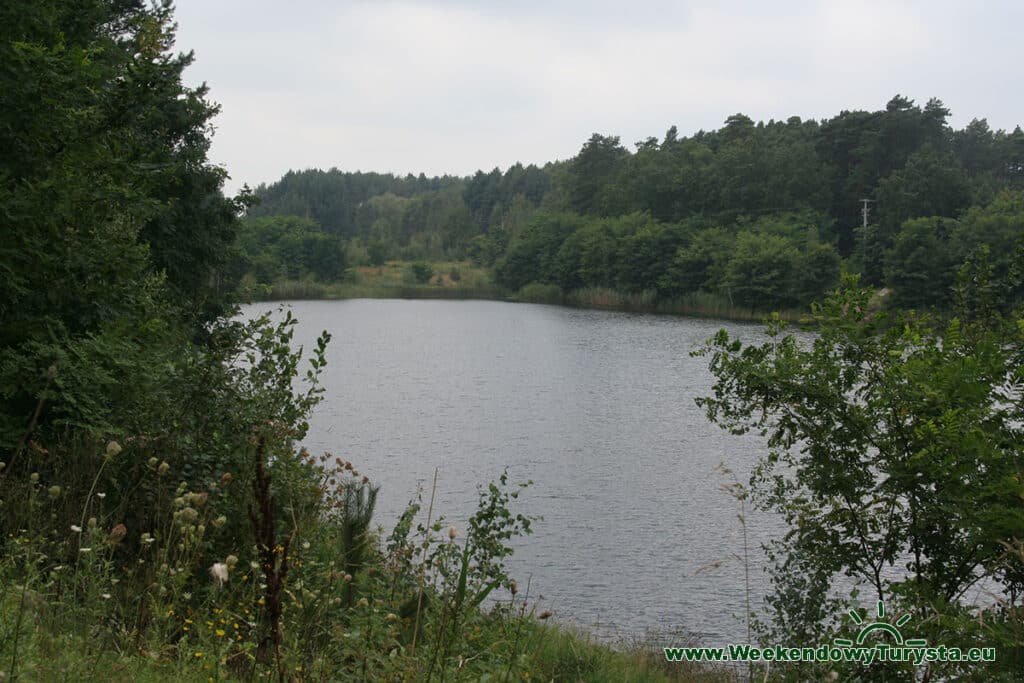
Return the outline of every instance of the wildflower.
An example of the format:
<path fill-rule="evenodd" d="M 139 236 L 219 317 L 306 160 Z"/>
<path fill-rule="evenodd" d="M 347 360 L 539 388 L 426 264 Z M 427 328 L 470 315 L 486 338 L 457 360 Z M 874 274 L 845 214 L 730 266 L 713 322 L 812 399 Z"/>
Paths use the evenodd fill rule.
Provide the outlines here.
<path fill-rule="evenodd" d="M 6 467 L 6 463 L 2 461 L 0 461 L 0 471 L 1 471 Z"/>
<path fill-rule="evenodd" d="M 514 596 L 518 593 L 518 587 L 516 582 L 515 581 L 511 581 L 509 586 L 511 594 Z"/>
<path fill-rule="evenodd" d="M 550 618 L 554 614 L 549 610 L 544 610 L 539 616 L 538 614 L 538 619 L 543 620 Z"/>
<path fill-rule="evenodd" d="M 212 565 L 210 569 L 210 574 L 221 586 L 228 581 L 228 567 L 225 563 L 217 562 Z"/>
<path fill-rule="evenodd" d="M 141 543 L 148 544 L 154 542 L 155 540 L 148 531 L 141 534 L 140 539 Z"/>
<path fill-rule="evenodd" d="M 30 479 L 31 483 L 38 483 L 39 479 L 39 473 L 35 472 L 30 475 Z"/>
<path fill-rule="evenodd" d="M 80 526 L 75 525 L 71 525 L 70 528 L 72 532 L 77 533 L 81 533 L 82 529 Z"/>
<path fill-rule="evenodd" d="M 350 582 L 354 579 L 353 578 L 351 574 L 345 574 L 344 579 L 344 581 L 349 582 Z"/>
<path fill-rule="evenodd" d="M 364 608 L 368 607 L 369 605 L 367 598 L 363 597 L 357 603 L 359 607 Z"/>
<path fill-rule="evenodd" d="M 97 498 L 102 499 L 100 500 L 105 499 L 105 498 L 107 494 L 104 492 L 99 492 L 95 494 Z"/>
<path fill-rule="evenodd" d="M 236 564 L 237 566 L 238 560 L 237 556 L 233 555 L 228 555 L 225 559 L 225 563 L 229 569 L 234 568 Z"/>
<path fill-rule="evenodd" d="M 164 460 L 157 469 L 158 475 L 163 476 L 168 472 L 170 468 L 169 464 Z"/>
<path fill-rule="evenodd" d="M 49 492 L 50 497 L 54 499 L 58 498 L 61 494 L 61 487 L 56 485 L 50 487 Z"/>
<path fill-rule="evenodd" d="M 108 543 L 114 545 L 123 540 L 127 532 L 126 526 L 122 523 L 118 523 L 112 530 L 108 538 Z"/>
<path fill-rule="evenodd" d="M 111 598 L 111 594 L 107 593 L 104 593 L 100 596 L 104 599 L 108 600 Z"/>
<path fill-rule="evenodd" d="M 115 457 L 122 452 L 122 447 L 115 441 L 111 441 L 106 445 L 105 457 L 108 459 Z"/>
<path fill-rule="evenodd" d="M 307 541 L 302 544 L 302 548 L 307 551 L 310 547 L 310 543 Z"/>
<path fill-rule="evenodd" d="M 225 516 L 221 515 L 216 518 L 212 521 L 214 528 L 219 528 L 225 524 L 227 520 Z"/>
<path fill-rule="evenodd" d="M 159 461 L 156 457 L 150 457 L 147 463 L 148 465 L 151 469 L 155 469 L 158 465 Z"/>
<path fill-rule="evenodd" d="M 224 637 L 225 635 L 225 630 L 223 629 L 216 629 L 215 634 L 219 637 Z"/>
<path fill-rule="evenodd" d="M 94 517 L 90 517 L 88 520 L 87 524 L 90 529 L 96 528 L 97 524 L 97 519 Z"/>
<path fill-rule="evenodd" d="M 454 541 L 457 536 L 458 536 L 458 532 L 455 526 L 450 526 L 448 530 L 448 536 L 451 541 Z"/>
<path fill-rule="evenodd" d="M 91 552 L 91 547 L 82 547 L 78 549 L 80 553 L 85 554 Z"/>
<path fill-rule="evenodd" d="M 233 478 L 232 474 L 229 472 L 225 472 L 221 477 L 218 485 L 222 488 L 226 488 L 231 482 Z"/>

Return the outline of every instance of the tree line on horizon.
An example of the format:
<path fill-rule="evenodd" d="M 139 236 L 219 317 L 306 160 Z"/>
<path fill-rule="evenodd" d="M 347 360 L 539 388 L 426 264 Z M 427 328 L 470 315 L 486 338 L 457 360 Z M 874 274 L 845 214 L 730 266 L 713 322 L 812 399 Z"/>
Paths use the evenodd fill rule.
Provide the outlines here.
<path fill-rule="evenodd" d="M 837 283 L 841 272 L 857 273 L 865 284 L 892 289 L 892 302 L 908 307 L 948 305 L 956 267 L 973 251 L 987 245 L 1000 269 L 1024 227 L 1024 130 L 992 130 L 984 119 L 975 119 L 959 131 L 948 125 L 949 110 L 934 97 L 922 107 L 898 94 L 879 111 L 844 111 L 830 119 L 756 122 L 741 113 L 728 117 L 721 128 L 681 137 L 674 125 L 662 137 L 637 141 L 631 153 L 616 136 L 593 134 L 570 160 L 476 172 L 472 177 L 434 177 L 320 170 L 290 171 L 277 182 L 258 186 L 242 232 L 239 269 L 266 283 L 279 279 L 335 279 L 351 264 L 380 264 L 387 260 L 471 260 L 492 269 L 495 283 L 513 292 L 532 283 L 558 286 L 565 291 L 597 286 L 669 300 L 701 291 L 749 308 L 799 307 L 819 298 Z M 863 228 L 864 199 L 870 208 L 868 226 Z"/>

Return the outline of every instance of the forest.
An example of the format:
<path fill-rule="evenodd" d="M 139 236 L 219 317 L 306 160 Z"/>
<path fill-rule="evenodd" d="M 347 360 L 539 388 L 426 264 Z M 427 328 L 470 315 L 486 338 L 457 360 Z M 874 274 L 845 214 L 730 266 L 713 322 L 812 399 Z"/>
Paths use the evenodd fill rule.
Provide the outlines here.
<path fill-rule="evenodd" d="M 955 270 L 968 256 L 986 244 L 1001 271 L 1024 227 L 1024 130 L 992 130 L 984 119 L 974 119 L 961 130 L 949 126 L 950 111 L 935 97 L 922 106 L 898 94 L 877 111 L 842 111 L 831 119 L 755 122 L 741 113 L 729 116 L 720 129 L 682 137 L 673 125 L 662 137 L 637 141 L 632 152 L 615 136 L 594 133 L 571 160 L 477 172 L 469 178 L 388 175 L 332 170 L 289 171 L 277 182 L 257 187 L 243 227 L 237 269 L 266 284 L 283 279 L 336 279 L 347 266 L 379 265 L 388 260 L 470 261 L 491 271 L 494 283 L 510 294 L 530 285 L 547 285 L 565 293 L 598 287 L 666 302 L 693 294 L 709 295 L 733 306 L 763 310 L 804 308 L 836 285 L 842 273 L 859 275 L 862 284 L 885 289 L 892 304 L 904 308 L 949 308 Z M 327 264 L 313 243 L 327 238 L 338 258 Z"/>

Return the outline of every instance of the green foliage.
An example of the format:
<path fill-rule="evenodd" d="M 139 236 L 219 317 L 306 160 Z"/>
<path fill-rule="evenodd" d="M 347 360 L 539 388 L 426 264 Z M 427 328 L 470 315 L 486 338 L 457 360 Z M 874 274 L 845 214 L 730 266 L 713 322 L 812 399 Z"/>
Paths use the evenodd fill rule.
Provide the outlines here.
<path fill-rule="evenodd" d="M 1019 388 L 1022 339 L 1018 313 L 1004 320 L 995 306 L 979 306 L 979 294 L 990 291 L 983 269 L 963 279 L 956 317 L 942 325 L 913 315 L 889 319 L 870 304 L 871 292 L 855 289 L 850 281 L 815 311 L 816 337 L 807 341 L 786 333 L 778 318 L 768 325 L 766 343 L 745 345 L 722 331 L 699 352 L 710 356 L 715 395 L 698 400 L 712 420 L 736 434 L 753 429 L 766 437 L 769 451 L 750 479 L 755 503 L 781 514 L 791 530 L 773 546 L 775 592 L 770 597 L 777 637 L 790 642 L 821 642 L 834 634 L 843 601 L 856 597 L 830 591 L 838 576 L 851 576 L 872 600 L 882 600 L 916 616 L 915 628 L 931 642 L 974 646 L 980 641 L 1013 644 L 1024 587 L 1024 564 L 1012 550 L 1024 536 L 1022 403 Z M 993 588 L 993 601 L 966 602 L 965 591 L 980 581 Z M 1012 672 L 1023 656 L 1018 644 L 1000 651 L 1000 667 Z M 966 675 L 970 668 L 936 664 L 934 676 Z M 981 628 L 971 626 L 983 611 L 987 616 Z"/>
<path fill-rule="evenodd" d="M 386 262 L 389 252 L 387 245 L 379 241 L 373 241 L 367 245 L 367 261 L 370 266 L 381 266 Z"/>
<path fill-rule="evenodd" d="M 1015 243 L 999 232 L 927 239 L 927 248 L 913 248 L 900 233 L 905 221 L 938 217 L 956 221 L 996 201 L 1002 192 L 1024 189 L 1024 131 L 992 131 L 984 120 L 974 120 L 960 132 L 947 126 L 949 110 L 935 98 L 920 106 L 899 94 L 878 111 L 846 111 L 821 122 L 796 117 L 759 123 L 740 113 L 728 117 L 719 129 L 682 138 L 673 126 L 660 141 L 653 136 L 637 142 L 631 155 L 615 136 L 592 135 L 572 159 L 539 167 L 517 165 L 458 179 L 315 171 L 288 174 L 277 183 L 256 190 L 263 204 L 250 215 L 306 215 L 319 222 L 328 231 L 374 245 L 366 260 L 373 266 L 390 259 L 441 261 L 469 259 L 478 266 L 493 267 L 496 285 L 511 293 L 530 283 L 556 284 L 567 293 L 583 289 L 617 290 L 623 299 L 654 290 L 662 309 L 681 298 L 710 295 L 745 310 L 806 306 L 836 284 L 840 259 L 866 283 L 894 290 L 893 302 L 926 307 L 948 306 L 948 274 L 973 250 L 986 242 L 994 254 L 1004 254 L 993 242 Z M 274 261 L 253 253 L 250 273 L 273 274 Z M 872 200 L 869 226 L 862 231 L 861 199 Z"/>
<path fill-rule="evenodd" d="M 433 267 L 429 263 L 422 261 L 414 261 L 409 267 L 409 271 L 413 280 L 417 283 L 422 284 L 426 284 L 433 277 L 434 273 Z"/>
<path fill-rule="evenodd" d="M 495 282 L 500 286 L 514 291 L 531 282 L 551 283 L 554 279 L 554 271 L 558 253 L 565 239 L 583 224 L 583 218 L 573 214 L 549 214 L 543 213 L 537 215 L 524 232 L 511 242 L 504 256 L 495 264 L 494 273 Z"/>
<path fill-rule="evenodd" d="M 270 284 L 282 279 L 299 280 L 309 278 L 321 281 L 336 281 L 344 275 L 348 260 L 345 245 L 339 237 L 323 232 L 316 223 L 309 219 L 292 216 L 275 216 L 267 218 L 249 218 L 243 222 L 238 238 L 238 249 L 243 269 L 259 283 Z"/>

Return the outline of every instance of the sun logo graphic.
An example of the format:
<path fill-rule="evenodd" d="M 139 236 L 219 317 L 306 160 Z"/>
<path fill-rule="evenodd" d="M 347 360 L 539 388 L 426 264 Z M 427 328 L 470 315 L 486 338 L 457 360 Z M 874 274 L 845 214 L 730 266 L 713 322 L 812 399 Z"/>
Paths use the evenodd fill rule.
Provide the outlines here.
<path fill-rule="evenodd" d="M 863 646 L 870 634 L 880 632 L 888 635 L 893 639 L 895 646 L 924 648 L 927 644 L 926 639 L 916 638 L 905 640 L 900 629 L 911 620 L 911 615 L 907 614 L 897 619 L 894 624 L 882 620 L 886 617 L 884 602 L 878 600 L 876 612 L 877 620 L 864 625 L 864 618 L 855 610 L 850 610 L 849 614 L 855 625 L 862 626 L 855 640 L 845 639 L 835 639 L 834 643 L 840 647 L 846 647 Z"/>

